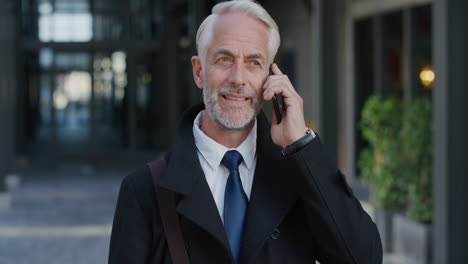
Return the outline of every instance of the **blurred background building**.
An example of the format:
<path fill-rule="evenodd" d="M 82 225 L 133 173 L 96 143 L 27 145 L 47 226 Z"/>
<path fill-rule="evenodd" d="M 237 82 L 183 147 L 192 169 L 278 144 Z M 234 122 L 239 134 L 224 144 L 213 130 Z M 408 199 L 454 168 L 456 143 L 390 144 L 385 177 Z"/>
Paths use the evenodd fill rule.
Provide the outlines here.
<path fill-rule="evenodd" d="M 7 207 L 11 202 L 5 182 L 6 176 L 33 165 L 35 160 L 56 163 L 71 160 L 86 160 L 92 164 L 105 160 L 111 163 L 132 160 L 140 163 L 168 149 L 181 112 L 191 105 L 201 101 L 201 94 L 193 82 L 190 59 L 196 52 L 194 39 L 198 26 L 217 0 L 0 0 L 0 205 Z M 371 200 L 372 188 L 360 178 L 360 170 L 357 165 L 360 153 L 368 144 L 361 134 L 358 125 L 365 102 L 373 94 L 384 96 L 393 95 L 408 101 L 423 95 L 432 96 L 433 148 L 433 205 L 434 213 L 430 234 L 432 263 L 467 263 L 467 204 L 466 158 L 466 122 L 467 54 L 468 8 L 465 0 L 292 0 L 288 1 L 262 0 L 261 4 L 269 11 L 280 27 L 282 42 L 276 61 L 289 77 L 305 101 L 305 113 L 308 124 L 320 134 L 332 156 L 348 177 L 359 198 L 365 201 Z"/>

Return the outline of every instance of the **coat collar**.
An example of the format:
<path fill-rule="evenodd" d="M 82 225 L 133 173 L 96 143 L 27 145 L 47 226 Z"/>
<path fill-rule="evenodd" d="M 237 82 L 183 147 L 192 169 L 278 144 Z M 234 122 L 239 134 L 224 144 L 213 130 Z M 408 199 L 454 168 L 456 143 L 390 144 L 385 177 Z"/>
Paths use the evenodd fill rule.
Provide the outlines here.
<path fill-rule="evenodd" d="M 248 263 L 269 236 L 281 222 L 297 197 L 285 178 L 287 174 L 281 166 L 281 159 L 280 148 L 272 142 L 269 123 L 262 111 L 257 117 L 257 163 L 252 190 L 245 221 L 240 263 Z M 192 131 L 193 121 L 199 112 L 205 107 L 201 104 L 188 109 L 182 116 L 176 139 L 171 152 L 166 174 L 161 177 L 160 182 L 161 187 L 171 190 L 182 195 L 177 206 L 177 211 L 212 235 L 229 250 L 228 244 L 223 225 L 210 190 L 203 173 L 197 154 Z"/>
<path fill-rule="evenodd" d="M 206 231 L 218 240 L 225 248 L 229 253 L 229 246 L 227 238 L 225 234 L 224 227 L 212 195 L 200 164 L 192 131 L 193 122 L 198 113 L 204 109 L 204 105 L 200 104 L 193 107 L 184 112 L 177 133 L 176 139 L 171 149 L 166 172 L 160 179 L 160 186 L 180 194 L 180 198 L 177 204 L 177 212 L 182 215 Z"/>

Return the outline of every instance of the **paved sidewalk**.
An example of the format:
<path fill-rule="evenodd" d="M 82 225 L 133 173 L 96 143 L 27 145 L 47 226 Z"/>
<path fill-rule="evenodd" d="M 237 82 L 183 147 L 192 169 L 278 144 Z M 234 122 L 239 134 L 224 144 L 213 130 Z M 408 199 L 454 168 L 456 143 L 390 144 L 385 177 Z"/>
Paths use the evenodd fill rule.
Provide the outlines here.
<path fill-rule="evenodd" d="M 12 200 L 12 208 L 6 211 L 0 212 L 0 264 L 52 264 L 56 263 L 79 264 L 98 264 L 107 263 L 108 250 L 112 221 L 121 180 L 130 170 L 121 170 L 107 171 L 95 170 L 92 166 L 80 164 L 70 164 L 50 171 L 26 172 L 22 175 L 20 184 L 10 191 Z"/>
<path fill-rule="evenodd" d="M 13 204 L 11 209 L 7 211 L 0 211 L 0 264 L 103 264 L 107 262 L 110 234 L 112 226 L 112 221 L 121 180 L 126 174 L 145 163 L 130 166 L 134 169 L 124 168 L 104 168 L 98 165 L 92 166 L 86 164 L 72 163 L 62 164 L 56 168 L 50 168 L 44 167 L 30 171 L 23 172 L 21 176 L 21 183 L 10 191 Z M 410 262 L 401 257 L 393 255 L 385 255 L 383 264 L 410 264 Z M 371 213 L 372 209 L 369 205 L 363 204 Z"/>

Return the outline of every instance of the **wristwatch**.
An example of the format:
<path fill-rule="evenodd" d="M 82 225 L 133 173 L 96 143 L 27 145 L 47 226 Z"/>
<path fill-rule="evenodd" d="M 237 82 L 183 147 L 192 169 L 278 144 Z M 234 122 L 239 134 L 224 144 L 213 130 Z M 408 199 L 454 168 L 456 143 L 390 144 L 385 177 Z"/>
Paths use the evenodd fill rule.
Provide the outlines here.
<path fill-rule="evenodd" d="M 295 142 L 287 146 L 281 150 L 283 157 L 285 157 L 294 153 L 300 150 L 301 149 L 311 141 L 315 137 L 315 133 L 309 128 L 307 128 L 304 136 Z"/>

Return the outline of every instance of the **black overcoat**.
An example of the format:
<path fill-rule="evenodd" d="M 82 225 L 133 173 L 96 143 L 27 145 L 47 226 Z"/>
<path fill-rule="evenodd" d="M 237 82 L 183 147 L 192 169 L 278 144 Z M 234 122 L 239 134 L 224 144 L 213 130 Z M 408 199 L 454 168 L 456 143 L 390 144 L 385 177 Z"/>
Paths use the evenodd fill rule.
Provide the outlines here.
<path fill-rule="evenodd" d="M 257 164 L 245 221 L 244 233 L 240 260 L 240 264 L 285 263 L 312 263 L 316 260 L 323 264 L 330 263 L 382 263 L 382 249 L 378 230 L 359 202 L 354 196 L 343 175 L 329 159 L 318 135 L 305 147 L 294 154 L 285 158 L 281 156 L 279 147 L 272 142 L 270 132 L 270 125 L 262 112 L 257 116 Z M 160 183 L 162 187 L 174 191 L 177 195 L 177 209 L 191 264 L 207 264 L 234 263 L 228 244 L 221 219 L 199 162 L 192 132 L 193 120 L 204 107 L 200 105 L 186 111 L 183 116 L 174 146 L 171 150 L 166 174 L 161 177 Z M 125 178 L 122 183 L 116 208 L 110 244 L 109 264 L 122 264 L 171 263 L 167 244 L 162 226 L 149 169 L 145 167 Z"/>

